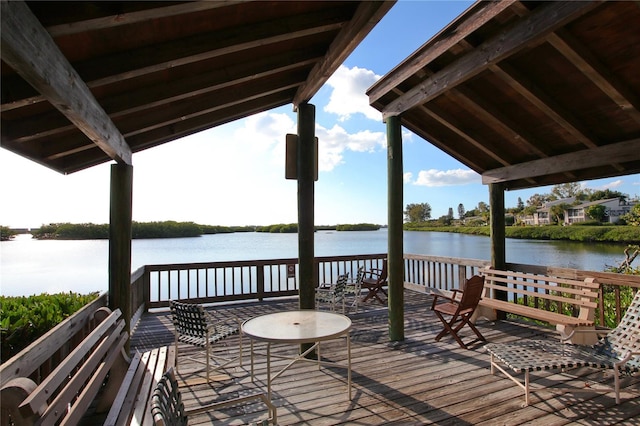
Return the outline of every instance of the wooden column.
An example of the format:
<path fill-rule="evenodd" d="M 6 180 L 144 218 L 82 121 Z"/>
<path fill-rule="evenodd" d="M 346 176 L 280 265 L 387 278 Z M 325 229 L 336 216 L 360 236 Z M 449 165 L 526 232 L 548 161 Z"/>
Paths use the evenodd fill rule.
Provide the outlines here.
<path fill-rule="evenodd" d="M 401 126 L 399 117 L 394 116 L 387 119 L 388 169 L 388 296 L 389 322 L 389 336 L 391 341 L 404 341 L 404 282 L 403 249 L 403 171 Z"/>
<path fill-rule="evenodd" d="M 500 183 L 489 184 L 490 216 L 491 259 L 491 264 L 494 268 L 504 270 L 506 265 L 505 209 L 504 202 L 504 186 Z M 496 298 L 502 300 L 507 300 L 507 293 L 503 291 L 496 291 Z M 507 315 L 503 312 L 498 312 L 497 319 L 505 319 Z"/>
<path fill-rule="evenodd" d="M 314 200 L 315 138 L 315 105 L 304 103 L 298 106 L 297 180 L 298 186 L 298 235 L 299 257 L 299 303 L 300 309 L 315 309 L 314 240 Z"/>
<path fill-rule="evenodd" d="M 491 262 L 493 267 L 497 269 L 504 269 L 506 264 L 506 258 L 505 223 L 504 186 L 499 183 L 489 184 L 490 214 L 490 226 L 491 248 Z"/>
<path fill-rule="evenodd" d="M 110 211 L 109 246 L 109 305 L 111 309 L 120 308 L 126 321 L 126 330 L 130 333 L 131 305 L 131 248 L 132 226 L 132 193 L 133 167 L 125 164 L 113 164 L 111 168 Z M 127 342 L 127 353 L 129 348 L 129 342 Z"/>

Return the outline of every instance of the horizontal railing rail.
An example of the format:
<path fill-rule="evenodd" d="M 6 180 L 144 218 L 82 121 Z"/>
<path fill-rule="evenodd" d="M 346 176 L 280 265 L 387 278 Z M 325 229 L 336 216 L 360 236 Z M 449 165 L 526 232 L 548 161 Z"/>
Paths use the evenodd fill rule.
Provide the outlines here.
<path fill-rule="evenodd" d="M 153 308 L 166 308 L 172 299 L 188 300 L 194 303 L 214 303 L 298 296 L 298 258 L 285 259 L 234 261 L 155 265 L 146 265 L 132 274 L 132 298 L 131 309 L 132 327 L 144 311 Z M 491 265 L 487 260 L 404 254 L 404 287 L 413 291 L 426 292 L 437 290 L 461 289 L 465 280 L 477 273 L 479 269 Z M 506 269 L 515 271 L 536 273 L 582 280 L 587 277 L 596 277 L 601 284 L 597 323 L 605 325 L 605 312 L 614 312 L 618 322 L 626 309 L 625 290 L 640 288 L 640 277 L 611 273 L 522 264 L 507 263 Z M 316 284 L 336 282 L 338 274 L 349 273 L 350 277 L 355 277 L 360 266 L 368 270 L 381 267 L 386 254 L 377 254 L 316 257 Z"/>

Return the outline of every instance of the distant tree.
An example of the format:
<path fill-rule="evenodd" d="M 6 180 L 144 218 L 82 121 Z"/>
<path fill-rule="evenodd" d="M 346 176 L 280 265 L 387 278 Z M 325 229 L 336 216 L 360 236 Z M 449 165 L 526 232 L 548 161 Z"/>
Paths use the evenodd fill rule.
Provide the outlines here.
<path fill-rule="evenodd" d="M 626 223 L 627 225 L 634 226 L 640 226 L 640 203 L 634 205 L 630 212 L 622 216 L 622 218 Z"/>
<path fill-rule="evenodd" d="M 420 203 L 418 204 L 408 204 L 404 213 L 406 223 L 407 222 L 424 222 L 431 218 L 431 206 L 427 203 Z"/>
<path fill-rule="evenodd" d="M 517 204 L 517 211 L 521 212 L 525 207 L 525 205 L 521 198 L 522 197 L 518 197 Z"/>
<path fill-rule="evenodd" d="M 479 201 L 477 208 L 480 213 L 488 213 L 489 211 L 489 207 L 487 203 L 481 201 L 480 203 Z"/>
<path fill-rule="evenodd" d="M 451 220 L 453 220 L 454 216 L 453 212 L 453 208 L 451 207 L 449 207 L 447 217 Z"/>
<path fill-rule="evenodd" d="M 566 203 L 562 203 L 551 206 L 550 211 L 550 215 L 552 220 L 559 225 L 562 225 L 564 221 L 564 212 L 568 207 L 569 209 L 570 205 Z"/>
<path fill-rule="evenodd" d="M 9 228 L 9 227 L 4 226 L 0 226 L 0 241 L 8 241 L 14 238 L 14 237 L 17 233 Z"/>
<path fill-rule="evenodd" d="M 598 190 L 594 191 L 589 195 L 588 200 L 591 201 L 596 201 L 606 199 L 618 198 L 626 201 L 629 196 L 618 191 L 613 191 L 609 189 L 604 190 Z"/>
<path fill-rule="evenodd" d="M 465 216 L 465 209 L 462 203 L 460 203 L 457 208 L 459 220 L 463 220 Z"/>
<path fill-rule="evenodd" d="M 527 206 L 538 208 L 545 204 L 546 202 L 554 200 L 556 198 L 551 198 L 553 197 L 548 194 L 538 194 L 536 193 L 529 197 L 527 201 Z"/>
<path fill-rule="evenodd" d="M 591 218 L 598 221 L 598 222 L 602 222 L 605 217 L 606 213 L 606 207 L 603 205 L 593 205 L 588 207 L 585 211 L 586 214 Z"/>
<path fill-rule="evenodd" d="M 556 185 L 552 188 L 551 194 L 557 198 L 555 199 L 561 199 L 573 197 L 578 197 L 583 191 L 580 182 L 570 182 L 572 183 L 567 183 Z"/>

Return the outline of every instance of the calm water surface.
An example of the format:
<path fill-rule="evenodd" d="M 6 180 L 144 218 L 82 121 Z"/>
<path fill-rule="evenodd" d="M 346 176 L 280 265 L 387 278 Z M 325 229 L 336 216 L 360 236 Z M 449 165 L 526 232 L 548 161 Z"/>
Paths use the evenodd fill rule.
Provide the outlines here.
<path fill-rule="evenodd" d="M 60 241 L 43 241 L 33 240 L 28 236 L 19 236 L 15 241 L 0 242 L 0 295 L 26 295 L 50 292 L 74 291 L 84 293 L 92 291 L 105 291 L 108 287 L 108 240 Z M 234 260 L 258 260 L 297 257 L 297 234 L 235 233 L 210 235 L 193 238 L 133 240 L 132 245 L 132 270 L 147 264 L 183 263 Z M 624 258 L 623 245 L 507 239 L 507 262 L 537 264 L 600 271 L 611 265 L 616 265 Z M 404 253 L 454 257 L 490 260 L 490 241 L 488 237 L 436 232 L 404 232 Z M 315 256 L 387 253 L 387 229 L 378 231 L 346 232 L 319 231 L 315 235 Z"/>

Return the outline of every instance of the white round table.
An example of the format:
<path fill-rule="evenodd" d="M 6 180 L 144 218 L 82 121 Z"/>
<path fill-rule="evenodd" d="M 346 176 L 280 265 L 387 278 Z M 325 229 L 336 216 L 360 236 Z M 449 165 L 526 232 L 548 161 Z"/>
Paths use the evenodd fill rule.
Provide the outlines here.
<path fill-rule="evenodd" d="M 242 332 L 251 339 L 251 377 L 254 378 L 254 341 L 267 342 L 267 386 L 268 398 L 271 399 L 271 382 L 297 361 L 311 361 L 319 365 L 328 364 L 334 366 L 346 367 L 348 372 L 347 387 L 349 401 L 351 397 L 351 366 L 350 337 L 349 333 L 352 324 L 350 319 L 344 315 L 331 312 L 326 312 L 311 310 L 295 310 L 262 315 L 245 321 L 242 325 Z M 302 353 L 290 358 L 291 362 L 271 378 L 271 343 L 301 344 L 306 343 L 315 343 Z M 347 345 L 347 366 L 321 360 L 320 351 L 320 342 L 339 338 L 346 335 Z M 304 357 L 317 348 L 317 360 L 310 360 Z"/>

